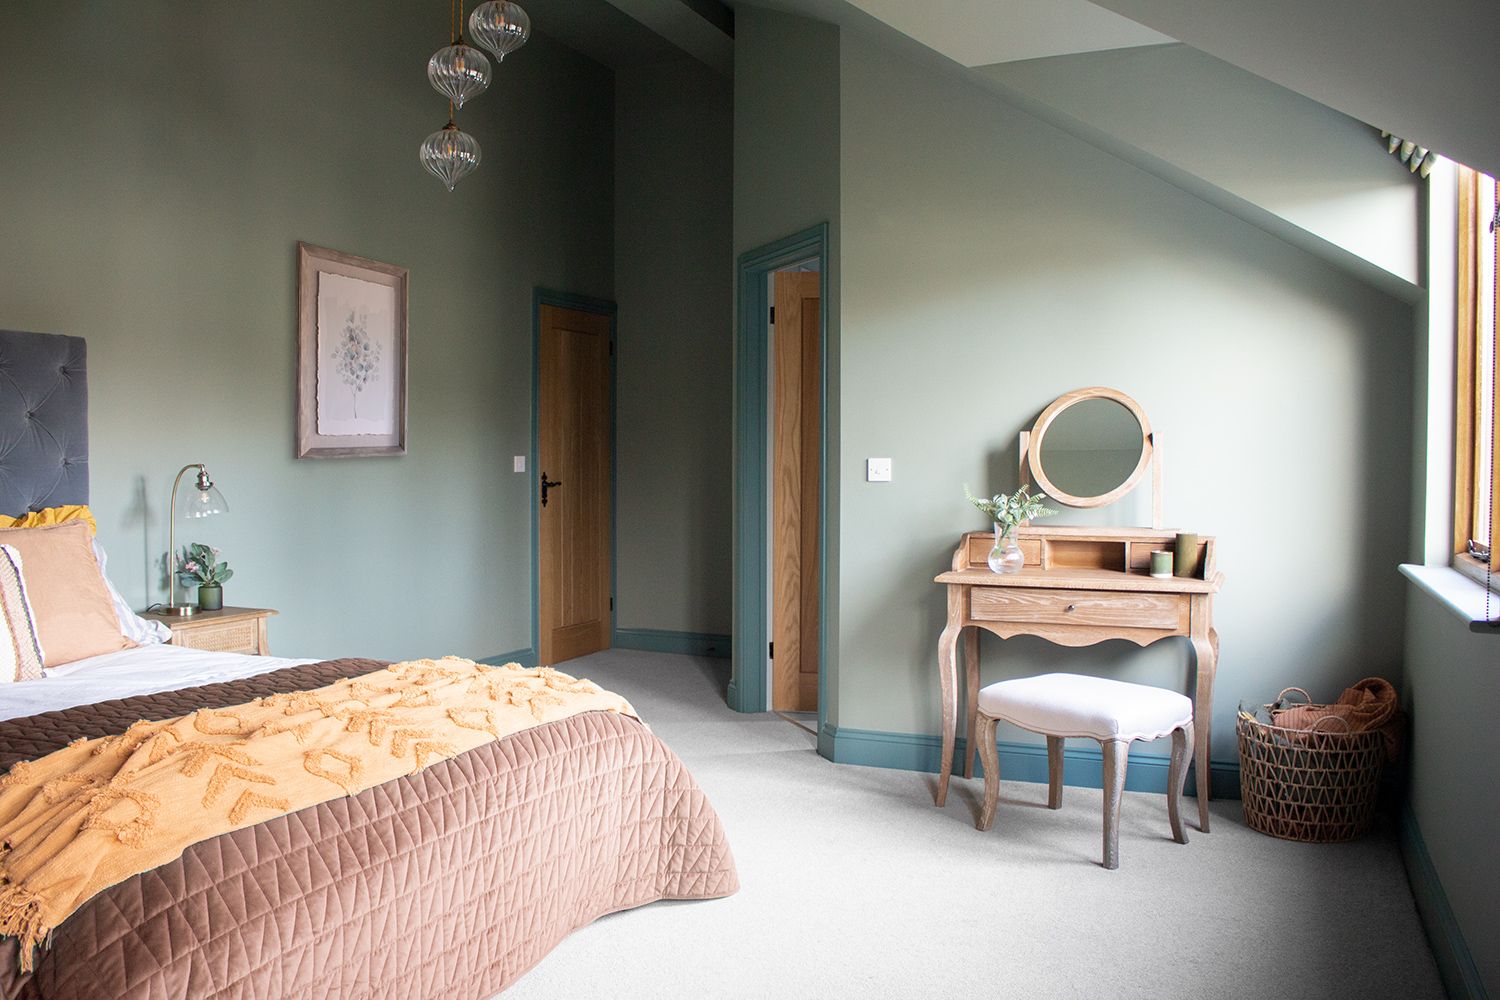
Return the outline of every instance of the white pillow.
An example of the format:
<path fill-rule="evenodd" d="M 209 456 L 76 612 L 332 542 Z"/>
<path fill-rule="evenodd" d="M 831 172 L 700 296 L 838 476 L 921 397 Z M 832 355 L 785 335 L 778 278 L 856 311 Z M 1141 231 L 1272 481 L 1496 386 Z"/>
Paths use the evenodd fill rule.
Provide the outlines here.
<path fill-rule="evenodd" d="M 161 622 L 150 621 L 136 615 L 108 577 L 106 571 L 106 554 L 96 537 L 92 544 L 96 558 L 124 637 L 140 645 L 149 645 L 169 642 L 172 636 L 170 628 Z"/>

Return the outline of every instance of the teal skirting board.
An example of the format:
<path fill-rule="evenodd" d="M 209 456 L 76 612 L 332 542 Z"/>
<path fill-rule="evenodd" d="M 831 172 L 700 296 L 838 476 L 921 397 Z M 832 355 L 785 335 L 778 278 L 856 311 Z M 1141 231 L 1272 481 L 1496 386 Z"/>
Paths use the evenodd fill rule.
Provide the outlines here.
<path fill-rule="evenodd" d="M 817 742 L 819 753 L 833 762 L 937 773 L 942 738 L 929 734 L 906 734 L 854 729 L 825 724 Z M 1009 780 L 1047 782 L 1046 745 L 1001 741 L 999 745 L 1002 778 Z M 1065 750 L 1064 781 L 1069 786 L 1102 788 L 1103 752 L 1090 740 L 1070 741 Z M 1169 756 L 1140 752 L 1129 755 L 1126 786 L 1129 791 L 1166 792 Z M 1212 791 L 1215 798 L 1239 798 L 1239 776 L 1237 762 L 1214 762 L 1212 766 Z M 963 737 L 957 740 L 959 768 L 966 748 Z M 1190 770 L 1189 793 L 1193 786 Z M 976 776 L 982 772 L 976 763 Z"/>
<path fill-rule="evenodd" d="M 1446 991 L 1453 1000 L 1488 1000 L 1489 994 L 1481 978 L 1456 917 L 1452 910 L 1409 803 L 1403 803 L 1399 815 L 1398 838 L 1413 894 Z"/>
<path fill-rule="evenodd" d="M 480 659 L 476 662 L 492 665 L 501 665 L 514 662 L 522 666 L 531 667 L 537 665 L 537 657 L 535 651 L 529 647 L 507 653 L 499 654 Z"/>
<path fill-rule="evenodd" d="M 731 637 L 727 635 L 640 628 L 617 628 L 613 635 L 613 646 L 617 648 L 720 658 L 729 658 L 731 654 Z"/>

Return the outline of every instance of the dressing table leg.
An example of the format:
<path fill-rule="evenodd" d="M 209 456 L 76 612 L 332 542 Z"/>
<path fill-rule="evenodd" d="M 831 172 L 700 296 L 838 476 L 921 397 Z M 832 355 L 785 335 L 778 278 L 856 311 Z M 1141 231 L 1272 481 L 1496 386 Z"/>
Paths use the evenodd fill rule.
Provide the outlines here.
<path fill-rule="evenodd" d="M 945 806 L 953 759 L 957 718 L 957 641 L 962 630 L 961 624 L 950 622 L 941 634 L 938 646 L 938 666 L 941 690 L 943 736 L 938 785 L 934 803 L 940 807 Z"/>
<path fill-rule="evenodd" d="M 1195 595 L 1190 640 L 1195 651 L 1196 669 L 1196 696 L 1194 700 L 1194 717 L 1195 739 L 1194 753 L 1195 771 L 1195 791 L 1198 802 L 1200 832 L 1208 833 L 1210 828 L 1209 804 L 1211 796 L 1210 746 L 1213 688 L 1218 656 L 1218 639 L 1216 631 L 1208 623 L 1207 601 Z"/>
<path fill-rule="evenodd" d="M 977 701 L 980 681 L 979 658 L 980 630 L 975 627 L 968 627 L 963 634 L 963 642 L 966 677 L 966 728 L 965 732 L 966 746 L 966 755 L 964 763 L 964 778 L 973 778 L 973 766 L 977 749 L 976 740 Z"/>

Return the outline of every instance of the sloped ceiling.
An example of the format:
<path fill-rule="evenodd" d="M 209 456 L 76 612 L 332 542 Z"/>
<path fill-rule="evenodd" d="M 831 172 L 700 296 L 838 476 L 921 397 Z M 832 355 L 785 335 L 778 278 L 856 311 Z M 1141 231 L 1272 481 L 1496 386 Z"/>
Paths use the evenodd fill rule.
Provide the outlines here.
<path fill-rule="evenodd" d="M 1490 0 L 1432 0 L 1372 3 L 1360 0 L 1101 0 L 1099 5 L 1359 119 L 1395 133 L 1488 173 L 1500 172 L 1500 116 L 1496 110 L 1500 87 L 1500 4 Z"/>
<path fill-rule="evenodd" d="M 1174 39 L 1085 0 L 928 0 L 919 4 L 906 0 L 851 0 L 853 5 L 910 37 L 968 67 L 1125 47 L 1170 43 Z"/>

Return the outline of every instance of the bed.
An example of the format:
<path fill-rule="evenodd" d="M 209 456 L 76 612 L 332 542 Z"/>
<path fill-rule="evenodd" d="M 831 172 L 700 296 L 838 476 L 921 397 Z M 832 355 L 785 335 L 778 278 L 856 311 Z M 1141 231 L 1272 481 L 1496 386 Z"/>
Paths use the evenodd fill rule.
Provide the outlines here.
<path fill-rule="evenodd" d="M 16 938 L 0 939 L 0 997 L 36 1000 L 159 1000 L 163 998 L 487 998 L 502 991 L 573 930 L 605 914 L 662 899 L 708 899 L 736 892 L 738 876 L 718 817 L 680 760 L 641 722 L 625 713 L 588 711 L 515 732 L 381 784 L 190 844 L 178 858 L 100 890 L 54 929 L 25 972 Z M 157 644 L 130 648 L 50 667 L 44 678 L 0 685 L 0 771 L 62 750 L 75 741 L 116 737 L 138 720 L 163 720 L 381 675 L 387 663 L 352 659 L 319 662 L 207 652 Z M 0 512 L 16 514 L 88 501 L 85 345 L 78 338 L 0 332 Z"/>

